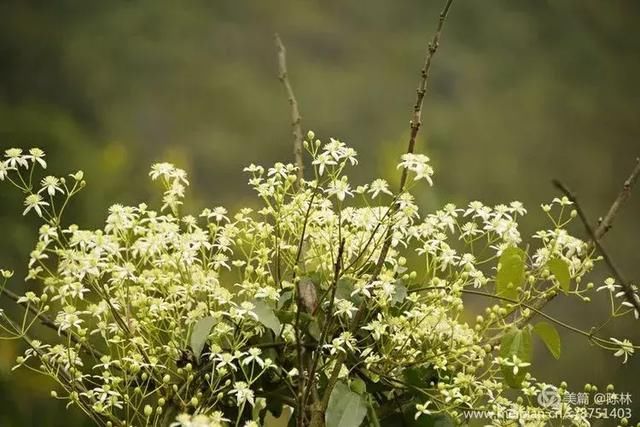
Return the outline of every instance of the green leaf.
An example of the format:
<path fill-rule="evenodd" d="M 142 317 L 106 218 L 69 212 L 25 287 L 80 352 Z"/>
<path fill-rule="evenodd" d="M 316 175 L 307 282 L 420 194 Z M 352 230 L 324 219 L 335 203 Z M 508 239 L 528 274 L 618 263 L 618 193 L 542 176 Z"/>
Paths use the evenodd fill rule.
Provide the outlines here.
<path fill-rule="evenodd" d="M 367 412 L 367 405 L 364 397 L 350 390 L 348 385 L 343 382 L 337 382 L 331 394 L 325 416 L 325 421 L 326 427 L 358 427 L 362 422 Z"/>
<path fill-rule="evenodd" d="M 424 396 L 421 390 L 431 388 L 439 380 L 437 371 L 429 364 L 411 367 L 404 369 L 402 373 L 404 380 L 409 386 L 407 389 L 407 393 L 413 396 L 419 403 L 423 403 L 422 400 Z M 411 418 L 413 420 L 413 414 Z"/>
<path fill-rule="evenodd" d="M 530 327 L 526 327 L 523 329 L 518 329 L 514 328 L 502 338 L 500 349 L 500 357 L 508 360 L 512 360 L 515 355 L 519 361 L 530 363 L 532 359 L 532 339 Z M 514 374 L 512 366 L 502 365 L 502 372 L 505 378 L 505 382 L 510 386 L 515 388 L 519 388 L 521 383 L 525 376 L 527 371 L 527 367 L 520 367 L 516 375 Z"/>
<path fill-rule="evenodd" d="M 286 406 L 280 411 L 280 415 L 277 417 L 272 414 L 270 410 L 268 410 L 264 418 L 263 427 L 287 427 L 290 418 L 292 414 L 291 407 Z"/>
<path fill-rule="evenodd" d="M 350 389 L 358 394 L 362 395 L 366 393 L 366 384 L 363 380 L 359 378 L 355 378 L 351 383 L 350 385 Z"/>
<path fill-rule="evenodd" d="M 497 294 L 506 298 L 517 299 L 518 295 L 518 289 L 524 281 L 525 271 L 525 261 L 526 255 L 524 251 L 516 247 L 511 247 L 504 250 L 499 259 L 499 269 L 496 276 L 496 290 Z"/>
<path fill-rule="evenodd" d="M 546 346 L 549 351 L 555 359 L 559 359 L 561 352 L 561 340 L 559 334 L 556 329 L 552 324 L 545 322 L 539 322 L 534 326 L 533 330 L 543 342 Z"/>
<path fill-rule="evenodd" d="M 281 324 L 279 320 L 275 314 L 272 308 L 265 302 L 261 300 L 254 300 L 253 303 L 256 307 L 252 310 L 257 316 L 260 323 L 269 328 L 277 335 L 279 335 L 281 330 Z"/>
<path fill-rule="evenodd" d="M 568 264 L 563 260 L 559 258 L 551 258 L 546 264 L 550 271 L 553 275 L 559 284 L 561 289 L 566 293 L 570 291 L 570 282 L 571 278 Z"/>
<path fill-rule="evenodd" d="M 201 319 L 197 321 L 195 325 L 191 334 L 190 341 L 191 348 L 195 356 L 197 361 L 199 362 L 201 354 L 212 327 L 219 321 L 210 316 Z"/>
<path fill-rule="evenodd" d="M 276 306 L 277 309 L 280 310 L 285 306 L 285 304 L 293 298 L 293 292 L 291 291 L 284 291 L 280 296 Z"/>
<path fill-rule="evenodd" d="M 354 285 L 353 281 L 347 278 L 340 278 L 337 283 L 336 294 L 336 298 L 348 300 L 352 300 L 351 294 L 354 289 Z"/>
<path fill-rule="evenodd" d="M 309 322 L 308 331 L 311 336 L 317 341 L 319 341 L 321 337 L 321 330 L 317 320 L 314 319 Z"/>

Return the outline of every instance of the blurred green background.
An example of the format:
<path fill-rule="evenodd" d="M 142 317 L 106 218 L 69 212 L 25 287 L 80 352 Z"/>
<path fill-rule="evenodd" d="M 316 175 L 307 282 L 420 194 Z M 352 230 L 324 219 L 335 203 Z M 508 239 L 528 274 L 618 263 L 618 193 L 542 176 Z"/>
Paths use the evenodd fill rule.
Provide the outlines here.
<path fill-rule="evenodd" d="M 290 76 L 300 104 L 304 129 L 313 128 L 320 137 L 336 136 L 358 149 L 361 163 L 353 174 L 355 182 L 381 175 L 396 183 L 395 165 L 406 144 L 411 107 L 427 42 L 431 38 L 442 2 L 429 0 L 371 1 L 122 1 L 102 2 L 5 0 L 0 3 L 0 148 L 42 146 L 54 174 L 83 168 L 89 186 L 75 202 L 71 219 L 87 227 L 99 226 L 110 203 L 135 203 L 159 195 L 146 176 L 151 162 L 168 160 L 189 171 L 191 207 L 226 205 L 230 210 L 255 202 L 241 168 L 252 162 L 264 164 L 292 159 L 288 104 L 277 76 L 272 33 L 279 31 L 287 47 Z M 640 152 L 640 3 L 636 1 L 561 0 L 479 1 L 455 1 L 432 72 L 418 149 L 431 157 L 436 168 L 436 187 L 417 196 L 427 210 L 451 200 L 462 205 L 475 198 L 491 203 L 522 200 L 531 211 L 523 226 L 527 234 L 546 224 L 538 206 L 556 196 L 550 178 L 560 178 L 577 192 L 594 221 L 607 210 Z M 79 413 L 49 398 L 50 384 L 23 371 L 9 372 L 20 346 L 4 340 L 0 344 L 0 426 L 88 426 Z M 572 391 L 581 391 L 583 383 L 616 383 L 621 391 L 634 393 L 634 413 L 640 418 L 639 358 L 620 366 L 620 360 L 563 331 L 564 356 L 556 363 L 542 350 L 536 354 L 539 378 L 555 382 L 567 380 Z M 0 192 L 0 265 L 22 273 L 35 236 L 35 223 L 21 217 L 22 199 L 5 185 Z M 605 241 L 624 274 L 638 283 L 640 276 L 640 192 L 638 188 Z M 606 297 L 603 293 L 593 304 L 583 305 L 558 297 L 549 310 L 576 325 L 588 327 L 606 318 Z M 616 321 L 604 332 L 640 341 L 637 321 Z M 24 286 L 18 278 L 10 286 L 22 293 Z M 573 231 L 584 233 L 578 223 Z"/>

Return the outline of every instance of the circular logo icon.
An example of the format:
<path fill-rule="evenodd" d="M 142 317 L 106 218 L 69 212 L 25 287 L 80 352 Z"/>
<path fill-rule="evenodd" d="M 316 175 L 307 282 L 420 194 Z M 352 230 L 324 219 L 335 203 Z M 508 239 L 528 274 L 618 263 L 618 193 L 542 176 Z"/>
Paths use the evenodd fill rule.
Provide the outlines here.
<path fill-rule="evenodd" d="M 561 401 L 561 396 L 556 387 L 548 385 L 541 390 L 537 396 L 537 400 L 539 405 L 544 408 L 555 409 L 559 408 Z"/>

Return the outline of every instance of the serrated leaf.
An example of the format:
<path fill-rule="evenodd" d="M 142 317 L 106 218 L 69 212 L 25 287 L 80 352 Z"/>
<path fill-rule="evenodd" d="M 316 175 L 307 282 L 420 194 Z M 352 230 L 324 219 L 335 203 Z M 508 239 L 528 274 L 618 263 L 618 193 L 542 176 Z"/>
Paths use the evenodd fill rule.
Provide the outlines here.
<path fill-rule="evenodd" d="M 253 303 L 255 307 L 254 307 L 253 311 L 256 315 L 258 317 L 258 321 L 273 331 L 277 335 L 279 335 L 281 330 L 281 324 L 278 318 L 275 314 L 272 308 L 265 302 L 261 300 L 254 300 Z"/>
<path fill-rule="evenodd" d="M 566 293 L 570 291 L 570 282 L 571 278 L 568 264 L 563 260 L 559 258 L 551 258 L 546 264 L 550 271 L 553 275 L 559 284 L 561 289 Z"/>
<path fill-rule="evenodd" d="M 539 322 L 534 326 L 533 330 L 536 334 L 543 342 L 549 351 L 555 359 L 559 359 L 561 352 L 561 340 L 558 332 L 555 327 L 551 324 L 547 322 Z"/>
<path fill-rule="evenodd" d="M 523 329 L 518 329 L 514 328 L 502 338 L 500 349 L 500 357 L 508 360 L 512 360 L 515 355 L 519 361 L 530 363 L 532 358 L 532 340 L 530 326 Z M 521 367 L 515 375 L 512 366 L 502 365 L 502 372 L 506 382 L 510 387 L 519 388 L 526 374 L 527 370 L 525 367 Z"/>
<path fill-rule="evenodd" d="M 497 294 L 506 298 L 517 299 L 518 295 L 518 290 L 524 281 L 525 271 L 525 261 L 526 255 L 524 251 L 516 247 L 511 247 L 503 250 L 499 260 L 499 269 L 496 276 L 496 290 Z"/>
<path fill-rule="evenodd" d="M 208 316 L 197 321 L 195 325 L 191 334 L 190 342 L 191 348 L 198 362 L 200 361 L 200 357 L 207 339 L 212 327 L 219 321 L 212 317 Z"/>
<path fill-rule="evenodd" d="M 364 397 L 350 390 L 348 385 L 342 382 L 337 382 L 331 394 L 325 416 L 325 423 L 326 427 L 358 427 L 362 422 L 367 412 L 367 405 Z"/>

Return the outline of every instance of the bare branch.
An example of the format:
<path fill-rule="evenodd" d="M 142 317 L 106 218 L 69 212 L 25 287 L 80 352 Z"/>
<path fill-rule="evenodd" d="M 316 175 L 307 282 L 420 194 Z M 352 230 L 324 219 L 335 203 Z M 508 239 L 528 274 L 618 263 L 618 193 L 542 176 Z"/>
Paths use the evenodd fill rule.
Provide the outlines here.
<path fill-rule="evenodd" d="M 622 189 L 618 196 L 611 206 L 605 217 L 601 220 L 599 225 L 594 234 L 597 241 L 600 240 L 611 228 L 615 217 L 623 203 L 628 199 L 631 193 L 631 190 L 637 179 L 640 174 L 640 158 L 636 158 L 636 165 L 629 177 L 625 181 Z"/>
<path fill-rule="evenodd" d="M 428 46 L 424 64 L 421 70 L 421 78 L 416 91 L 417 95 L 413 110 L 413 115 L 410 124 L 411 129 L 410 133 L 410 137 L 406 153 L 413 153 L 415 148 L 416 138 L 422 123 L 422 110 L 424 98 L 426 93 L 429 74 L 433 58 L 438 48 L 442 30 L 453 0 L 448 0 L 440 14 L 437 29 L 431 41 Z M 403 168 L 400 184 L 400 193 L 404 190 L 407 178 L 407 170 Z"/>
<path fill-rule="evenodd" d="M 417 91 L 417 96 L 413 111 L 413 116 L 410 124 L 411 128 L 410 137 L 406 153 L 414 153 L 416 138 L 422 123 L 422 107 L 426 92 L 429 73 L 433 57 L 438 48 L 442 30 L 452 4 L 453 0 L 447 0 L 445 5 L 440 14 L 436 31 L 428 47 L 424 64 L 421 70 L 421 77 Z M 323 422 L 322 417 L 327 407 L 330 395 L 338 379 L 341 367 L 346 355 L 342 352 L 336 360 L 321 401 L 316 403 L 312 409 L 311 427 L 320 427 Z M 391 245 L 391 229 L 387 228 L 385 239 L 370 281 L 375 280 L 380 273 Z M 350 328 L 352 332 L 357 330 L 364 314 L 365 308 L 362 303 L 355 315 Z M 407 169 L 403 169 L 400 182 L 400 194 L 404 189 L 408 175 Z M 397 209 L 397 204 L 394 203 L 391 214 Z"/>
<path fill-rule="evenodd" d="M 303 137 L 301 125 L 301 116 L 299 110 L 297 101 L 288 77 L 286 58 L 286 50 L 277 32 L 274 37 L 277 50 L 278 64 L 279 73 L 278 77 L 285 89 L 291 109 L 291 121 L 292 131 L 294 138 L 294 156 L 297 168 L 298 168 L 297 175 L 299 181 L 303 178 L 304 174 L 303 151 Z"/>
<path fill-rule="evenodd" d="M 563 184 L 557 180 L 553 180 L 553 184 L 561 191 L 572 201 L 577 212 L 591 240 L 591 242 L 602 256 L 609 269 L 622 288 L 626 299 L 636 311 L 640 312 L 640 300 L 637 294 L 633 288 L 623 277 L 620 271 L 615 265 L 611 258 L 600 242 L 600 238 L 611 226 L 611 223 L 606 224 L 602 222 L 598 230 L 602 230 L 600 237 L 591 226 L 575 195 Z M 614 212 L 609 219 L 612 220 L 620 206 L 622 197 L 627 198 L 631 188 L 631 184 L 627 185 L 627 180 L 623 193 L 627 192 L 627 196 L 620 195 L 608 213 Z M 636 171 L 640 168 L 637 166 L 633 173 L 637 175 Z"/>

